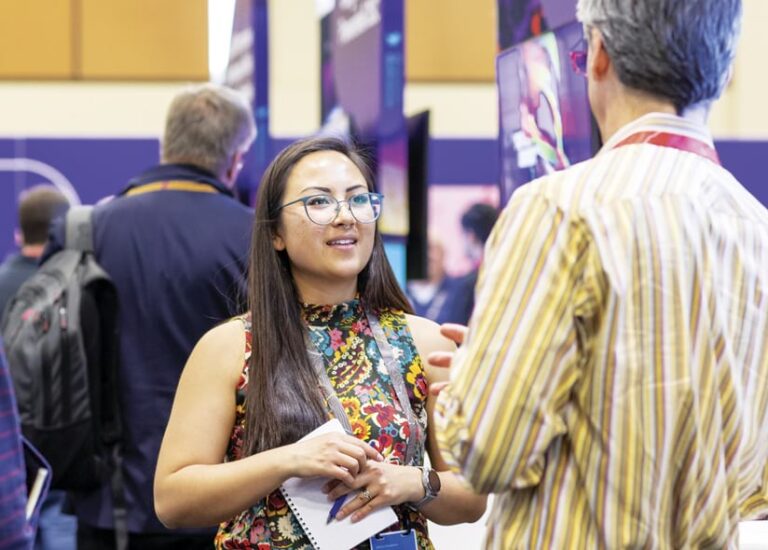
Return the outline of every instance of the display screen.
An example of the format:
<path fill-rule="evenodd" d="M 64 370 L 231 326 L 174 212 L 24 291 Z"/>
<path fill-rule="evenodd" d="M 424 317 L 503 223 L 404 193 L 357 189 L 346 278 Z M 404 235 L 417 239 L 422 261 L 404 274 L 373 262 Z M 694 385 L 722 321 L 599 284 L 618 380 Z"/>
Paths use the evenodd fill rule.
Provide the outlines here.
<path fill-rule="evenodd" d="M 523 42 L 500 53 L 497 58 L 497 81 L 499 92 L 499 103 L 501 162 L 501 200 L 504 205 L 516 188 L 536 178 L 567 167 L 591 157 L 598 146 L 587 95 L 587 81 L 584 75 L 574 71 L 569 53 L 579 45 L 584 34 L 580 23 L 572 23 Z"/>

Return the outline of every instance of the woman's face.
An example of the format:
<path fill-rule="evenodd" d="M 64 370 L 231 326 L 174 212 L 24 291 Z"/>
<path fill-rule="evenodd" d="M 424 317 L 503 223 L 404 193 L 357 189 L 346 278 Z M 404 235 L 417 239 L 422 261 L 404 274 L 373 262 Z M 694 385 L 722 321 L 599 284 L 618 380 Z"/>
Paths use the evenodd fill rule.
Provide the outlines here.
<path fill-rule="evenodd" d="M 375 223 L 364 224 L 357 221 L 352 215 L 346 203 L 342 204 L 336 218 L 328 225 L 319 225 L 310 220 L 301 201 L 282 208 L 277 231 L 272 243 L 277 251 L 285 250 L 290 260 L 293 276 L 302 301 L 312 303 L 332 303 L 353 298 L 357 290 L 357 278 L 371 257 L 375 232 Z M 367 183 L 361 172 L 349 158 L 337 151 L 323 151 L 309 154 L 294 166 L 287 181 L 281 204 L 287 204 L 303 197 L 318 195 L 330 196 L 340 201 L 368 191 Z"/>

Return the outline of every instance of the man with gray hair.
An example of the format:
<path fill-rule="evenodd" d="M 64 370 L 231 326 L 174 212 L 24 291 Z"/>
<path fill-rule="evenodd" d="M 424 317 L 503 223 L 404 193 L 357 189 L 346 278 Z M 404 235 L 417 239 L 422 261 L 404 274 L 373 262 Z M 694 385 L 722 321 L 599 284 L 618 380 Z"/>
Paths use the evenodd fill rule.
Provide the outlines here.
<path fill-rule="evenodd" d="M 467 338 L 453 359 L 451 383 L 439 396 L 436 411 L 438 443 L 445 457 L 478 492 L 497 493 L 487 536 L 488 548 L 736 548 L 739 522 L 768 514 L 768 211 L 721 166 L 706 124 L 708 109 L 727 83 L 741 16 L 740 0 L 578 0 L 578 16 L 585 30 L 585 50 L 572 56 L 588 78 L 589 100 L 605 145 L 593 159 L 528 184 L 514 193 L 489 239 L 477 289 L 476 307 L 467 333 L 455 326 L 443 328 L 458 341 Z M 451 357 L 431 357 L 433 364 L 449 364 Z"/>
<path fill-rule="evenodd" d="M 181 371 L 196 341 L 214 325 L 240 312 L 245 300 L 245 274 L 254 212 L 236 200 L 232 192 L 245 155 L 256 135 L 251 108 L 245 99 L 231 89 L 208 84 L 183 90 L 170 104 L 161 146 L 161 164 L 134 178 L 117 197 L 94 208 L 93 219 L 95 256 L 115 283 L 119 304 L 120 365 L 118 370 L 123 428 L 125 495 L 130 548 L 211 548 L 215 530 L 198 532 L 168 531 L 156 518 L 153 502 L 153 480 L 158 452 Z M 93 491 L 71 495 L 78 522 L 78 550 L 115 548 L 112 492 L 107 484 Z M 63 235 L 60 225 L 55 231 L 47 255 L 60 248 Z"/>

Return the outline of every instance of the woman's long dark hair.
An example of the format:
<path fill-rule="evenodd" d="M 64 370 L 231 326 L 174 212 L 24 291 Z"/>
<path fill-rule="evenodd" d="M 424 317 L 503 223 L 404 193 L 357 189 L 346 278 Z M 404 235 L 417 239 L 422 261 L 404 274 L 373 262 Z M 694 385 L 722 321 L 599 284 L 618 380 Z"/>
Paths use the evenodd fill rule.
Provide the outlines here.
<path fill-rule="evenodd" d="M 370 191 L 374 190 L 373 176 L 361 154 L 355 147 L 340 139 L 323 137 L 298 141 L 284 149 L 268 167 L 262 178 L 258 192 L 251 246 L 249 280 L 249 305 L 252 317 L 252 352 L 249 368 L 249 381 L 246 397 L 245 454 L 249 455 L 294 442 L 319 425 L 328 417 L 316 374 L 308 358 L 305 341 L 306 329 L 301 314 L 300 299 L 294 284 L 287 252 L 274 250 L 273 240 L 278 228 L 280 210 L 287 182 L 294 166 L 306 156 L 316 152 L 335 151 L 347 156 L 362 173 Z M 363 302 L 372 309 L 391 308 L 412 312 L 411 307 L 396 279 L 386 258 L 381 237 L 376 229 L 371 259 L 358 277 L 358 291 Z"/>

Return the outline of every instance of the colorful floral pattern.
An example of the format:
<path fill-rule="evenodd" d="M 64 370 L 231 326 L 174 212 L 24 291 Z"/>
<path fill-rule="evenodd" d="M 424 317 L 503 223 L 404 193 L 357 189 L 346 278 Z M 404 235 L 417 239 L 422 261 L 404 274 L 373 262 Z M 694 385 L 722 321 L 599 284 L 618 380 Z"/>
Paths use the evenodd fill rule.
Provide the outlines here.
<path fill-rule="evenodd" d="M 303 311 L 312 342 L 325 358 L 326 371 L 349 419 L 355 435 L 371 444 L 390 461 L 401 464 L 405 462 L 406 445 L 410 432 L 406 416 L 400 405 L 360 301 L 354 300 L 342 304 L 326 306 L 304 305 Z M 311 544 L 279 491 L 275 491 L 266 498 L 220 526 L 214 543 L 217 549 L 290 550 L 311 550 Z M 414 345 L 404 314 L 399 311 L 387 309 L 376 313 L 401 368 L 412 408 L 422 429 L 426 431 L 427 416 L 426 407 L 427 385 L 421 360 Z M 245 365 L 238 386 L 236 418 L 227 454 L 227 460 L 236 460 L 242 457 L 245 415 L 245 392 L 248 382 L 248 361 L 251 351 L 251 327 L 247 318 L 242 318 L 245 325 L 246 341 Z M 406 505 L 394 507 L 400 522 L 389 530 L 405 529 L 409 526 L 415 530 L 420 550 L 433 549 L 427 533 L 427 522 L 423 515 Z M 423 464 L 425 448 L 416 449 L 412 464 Z M 358 550 L 368 549 L 370 545 L 366 542 L 358 546 Z"/>

